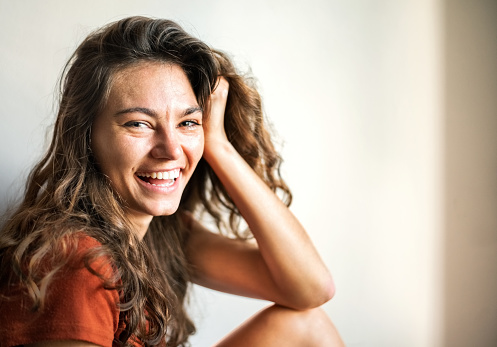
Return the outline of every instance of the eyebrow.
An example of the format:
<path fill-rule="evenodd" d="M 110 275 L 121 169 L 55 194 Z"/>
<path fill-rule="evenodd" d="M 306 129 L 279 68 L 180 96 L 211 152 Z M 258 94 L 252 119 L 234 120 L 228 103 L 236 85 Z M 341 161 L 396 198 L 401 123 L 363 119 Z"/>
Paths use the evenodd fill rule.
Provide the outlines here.
<path fill-rule="evenodd" d="M 121 110 L 115 113 L 115 117 L 123 114 L 132 113 L 142 113 L 148 115 L 148 116 L 158 118 L 158 114 L 154 111 L 148 108 L 142 107 L 132 107 L 134 108 L 129 108 Z M 199 106 L 194 106 L 196 107 L 189 107 L 185 110 L 183 115 L 182 117 L 188 116 L 194 113 L 199 112 L 203 113 L 203 109 Z"/>

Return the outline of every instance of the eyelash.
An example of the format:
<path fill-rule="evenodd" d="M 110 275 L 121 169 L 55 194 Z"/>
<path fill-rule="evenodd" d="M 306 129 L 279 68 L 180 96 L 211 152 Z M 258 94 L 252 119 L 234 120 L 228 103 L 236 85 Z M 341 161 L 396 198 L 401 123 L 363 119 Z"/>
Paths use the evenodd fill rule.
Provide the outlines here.
<path fill-rule="evenodd" d="M 201 124 L 194 120 L 188 120 L 181 123 L 180 122 L 180 127 L 184 127 L 191 128 L 198 126 L 202 125 Z"/>
<path fill-rule="evenodd" d="M 142 127 L 148 127 L 148 124 L 144 122 L 138 121 L 130 121 L 132 122 L 125 123 L 124 126 L 127 127 L 141 128 Z"/>

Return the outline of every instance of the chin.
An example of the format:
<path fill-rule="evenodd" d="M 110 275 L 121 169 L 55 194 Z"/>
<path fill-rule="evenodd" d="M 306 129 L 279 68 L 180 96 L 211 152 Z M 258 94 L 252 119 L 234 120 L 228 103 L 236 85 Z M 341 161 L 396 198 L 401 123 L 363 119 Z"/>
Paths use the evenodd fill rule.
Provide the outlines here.
<path fill-rule="evenodd" d="M 174 214 L 178 211 L 179 205 L 179 203 L 173 206 L 169 206 L 159 210 L 160 211 L 154 211 L 153 216 L 169 216 Z"/>

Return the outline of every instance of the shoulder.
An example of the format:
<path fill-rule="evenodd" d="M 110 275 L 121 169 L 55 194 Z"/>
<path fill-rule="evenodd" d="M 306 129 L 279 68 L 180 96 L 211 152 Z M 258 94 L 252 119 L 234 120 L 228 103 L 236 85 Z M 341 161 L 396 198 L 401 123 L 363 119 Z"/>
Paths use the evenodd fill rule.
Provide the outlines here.
<path fill-rule="evenodd" d="M 68 242 L 68 251 L 71 256 L 69 262 L 46 278 L 49 282 L 42 307 L 36 312 L 31 311 L 31 300 L 25 290 L 19 290 L 10 298 L 6 300 L 0 299 L 0 339 L 8 345 L 26 344 L 44 340 L 80 340 L 87 341 L 102 345 L 110 345 L 118 328 L 119 318 L 119 295 L 114 286 L 110 285 L 109 279 L 114 278 L 115 268 L 109 257 L 100 252 L 102 246 L 98 241 L 81 232 Z M 38 289 L 44 290 L 41 284 Z"/>
<path fill-rule="evenodd" d="M 69 265 L 72 267 L 80 267 L 88 264 L 92 269 L 96 263 L 102 266 L 112 268 L 114 264 L 113 260 L 105 250 L 101 243 L 94 238 L 82 232 L 81 232 L 71 237 L 71 240 L 65 245 L 69 256 Z"/>
<path fill-rule="evenodd" d="M 78 233 L 68 246 L 68 262 L 57 275 L 61 281 L 63 281 L 64 286 L 71 286 L 71 283 L 81 282 L 85 279 L 89 281 L 88 284 L 95 284 L 103 282 L 106 287 L 115 287 L 119 280 L 117 277 L 117 270 L 114 261 L 100 242 L 84 233 Z M 82 283 L 87 284 L 87 282 Z"/>

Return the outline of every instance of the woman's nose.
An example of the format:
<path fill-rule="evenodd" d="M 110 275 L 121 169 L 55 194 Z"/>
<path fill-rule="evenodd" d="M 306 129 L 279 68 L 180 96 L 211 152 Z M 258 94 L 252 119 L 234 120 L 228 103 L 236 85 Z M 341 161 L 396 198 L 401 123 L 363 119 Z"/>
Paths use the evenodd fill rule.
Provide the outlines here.
<path fill-rule="evenodd" d="M 175 160 L 180 158 L 183 152 L 180 140 L 177 133 L 172 129 L 157 132 L 155 138 L 155 142 L 151 153 L 154 158 L 160 159 L 164 159 Z"/>

